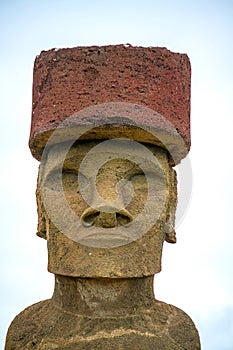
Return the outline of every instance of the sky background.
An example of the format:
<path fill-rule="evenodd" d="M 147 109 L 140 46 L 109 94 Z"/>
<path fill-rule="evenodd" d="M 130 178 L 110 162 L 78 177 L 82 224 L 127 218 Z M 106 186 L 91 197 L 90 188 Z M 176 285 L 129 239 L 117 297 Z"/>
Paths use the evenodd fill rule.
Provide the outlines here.
<path fill-rule="evenodd" d="M 176 52 L 187 53 L 192 64 L 192 98 L 191 102 L 192 142 L 190 157 L 193 178 L 192 197 L 184 218 L 177 228 L 178 241 L 176 245 L 165 244 L 164 248 L 162 272 L 155 277 L 155 294 L 157 298 L 177 306 L 187 312 L 194 321 L 199 331 L 203 350 L 233 350 L 233 344 L 233 184 L 232 137 L 233 114 L 233 0 L 160 1 L 154 0 L 83 1 L 75 0 L 26 1 L 0 0 L 0 77 L 1 121 L 0 154 L 1 158 L 0 187 L 1 239 L 0 250 L 1 277 L 0 284 L 0 348 L 3 348 L 6 331 L 14 316 L 31 304 L 51 296 L 53 289 L 53 275 L 47 272 L 47 253 L 46 242 L 36 236 L 37 221 L 35 193 L 38 162 L 31 156 L 28 146 L 30 125 L 32 77 L 34 58 L 43 50 L 84 45 L 99 45 L 128 43 L 138 46 L 162 46 Z"/>

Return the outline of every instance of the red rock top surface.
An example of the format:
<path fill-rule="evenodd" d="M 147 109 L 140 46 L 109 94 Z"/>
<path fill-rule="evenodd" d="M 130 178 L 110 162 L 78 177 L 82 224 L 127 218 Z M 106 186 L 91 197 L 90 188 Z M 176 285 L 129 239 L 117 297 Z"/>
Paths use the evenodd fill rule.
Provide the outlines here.
<path fill-rule="evenodd" d="M 191 71 L 189 59 L 186 54 L 173 53 L 165 48 L 153 47 L 136 47 L 129 45 L 102 46 L 80 47 L 43 51 L 36 58 L 34 66 L 32 117 L 31 130 L 29 144 L 33 155 L 39 160 L 44 146 L 49 134 L 65 119 L 87 107 L 104 103 L 115 102 L 125 102 L 147 107 L 160 114 L 167 120 L 172 123 L 186 144 L 188 150 L 190 146 L 190 91 Z M 148 121 L 145 116 L 140 122 L 143 128 L 144 123 L 152 127 L 157 127 L 157 121 L 152 119 Z M 134 119 L 133 114 L 130 118 Z"/>

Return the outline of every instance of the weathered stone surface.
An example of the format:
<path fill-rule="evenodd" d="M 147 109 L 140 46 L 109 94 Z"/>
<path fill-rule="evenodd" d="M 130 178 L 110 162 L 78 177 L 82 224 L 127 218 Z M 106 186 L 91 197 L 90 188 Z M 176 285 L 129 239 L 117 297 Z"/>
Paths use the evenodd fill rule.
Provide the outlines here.
<path fill-rule="evenodd" d="M 73 146 L 66 155 L 65 162 L 62 156 L 64 145 L 55 146 L 50 150 L 45 162 L 41 163 L 38 193 L 39 201 L 43 200 L 45 208 L 39 211 L 39 221 L 41 225 L 38 229 L 40 235 L 48 239 L 49 265 L 49 271 L 56 274 L 78 277 L 109 277 L 113 278 L 138 277 L 153 275 L 161 270 L 161 256 L 164 239 L 171 240 L 173 232 L 164 232 L 167 221 L 175 227 L 174 214 L 176 206 L 176 182 L 175 171 L 169 166 L 166 151 L 155 146 L 148 146 L 133 156 L 132 152 L 135 145 L 128 144 L 123 140 L 116 143 L 108 142 L 104 148 L 100 142 L 89 142 Z M 61 193 L 59 187 L 58 164 L 62 164 L 62 182 L 64 197 L 56 196 Z M 83 158 L 85 162 L 82 177 L 84 183 L 78 184 L 78 175 Z M 132 184 L 134 193 L 132 198 L 127 206 L 128 192 Z M 154 159 L 158 161 L 154 164 L 147 156 L 147 152 L 152 152 Z M 124 228 L 123 225 L 138 220 L 134 225 Z M 150 183 L 151 200 L 148 197 L 149 187 L 148 180 Z M 122 188 L 117 184 L 121 181 L 129 181 L 122 184 Z M 86 197 L 82 197 L 82 187 L 84 188 Z M 76 222 L 73 212 L 80 220 Z M 125 159 L 120 159 L 123 150 Z M 99 167 L 97 176 L 94 174 Z M 97 151 L 102 146 L 104 150 Z M 95 197 L 93 193 L 95 187 L 96 191 Z M 115 232 L 115 226 L 120 230 Z M 96 148 L 96 152 L 89 153 Z M 149 172 L 144 175 L 143 170 Z"/>
<path fill-rule="evenodd" d="M 55 291 L 53 298 L 36 304 L 29 307 L 16 317 L 9 330 L 6 350 L 52 349 L 69 350 L 99 349 L 126 350 L 186 350 L 196 350 L 200 349 L 198 333 L 191 319 L 181 310 L 171 305 L 155 300 L 153 293 L 153 277 L 129 279 L 109 279 L 95 280 L 68 278 L 57 275 Z"/>
<path fill-rule="evenodd" d="M 43 148 L 51 133 L 62 121 L 71 116 L 90 106 L 115 102 L 126 102 L 146 107 L 163 116 L 164 119 L 172 123 L 189 150 L 190 144 L 190 64 L 187 55 L 174 53 L 165 48 L 151 47 L 135 47 L 123 45 L 112 45 L 100 47 L 96 46 L 90 47 L 81 47 L 44 51 L 36 58 L 34 67 L 32 120 L 30 140 L 29 144 L 33 155 L 40 160 Z M 150 117 L 142 113 L 137 113 L 137 119 L 133 110 L 128 116 L 129 121 L 134 122 L 143 127 L 156 128 L 160 130 L 164 129 L 164 122 L 159 118 Z M 93 110 L 78 116 L 77 125 L 84 126 L 89 125 L 88 116 L 92 118 L 92 126 L 96 120 L 104 122 L 106 118 L 101 115 L 96 115 Z M 150 142 L 144 134 L 139 135 L 138 141 Z M 123 123 L 114 121 L 115 116 L 110 114 L 108 109 L 109 117 L 118 127 Z M 96 136 L 100 138 L 106 136 L 106 130 L 103 126 L 105 132 L 102 136 L 99 132 Z M 134 139 L 137 140 L 137 133 L 134 133 Z M 88 139 L 93 139 L 93 135 L 89 135 Z M 131 129 L 128 124 L 125 130 Z"/>
<path fill-rule="evenodd" d="M 55 287 L 53 297 L 28 307 L 14 319 L 8 331 L 5 350 L 53 349 L 68 350 L 88 349 L 137 350 L 200 350 L 200 343 L 198 333 L 191 319 L 182 310 L 155 299 L 153 288 L 153 275 L 161 271 L 161 255 L 164 241 L 176 243 L 175 214 L 177 198 L 177 185 L 176 174 L 172 166 L 180 161 L 187 153 L 190 145 L 189 126 L 190 66 L 187 56 L 173 53 L 164 48 L 146 48 L 119 45 L 114 46 L 65 49 L 42 52 L 35 62 L 34 75 L 32 123 L 30 145 L 33 156 L 41 160 L 37 191 L 38 217 L 38 235 L 48 241 L 48 268 L 55 276 Z M 75 118 L 67 118 L 76 112 Z"/>

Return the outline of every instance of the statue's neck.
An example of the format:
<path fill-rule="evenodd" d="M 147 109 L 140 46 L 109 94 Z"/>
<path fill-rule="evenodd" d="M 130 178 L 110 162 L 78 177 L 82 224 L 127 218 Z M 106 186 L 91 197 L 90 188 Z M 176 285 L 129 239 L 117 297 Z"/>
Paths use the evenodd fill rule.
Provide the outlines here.
<path fill-rule="evenodd" d="M 153 291 L 153 276 L 138 278 L 111 279 L 105 278 L 100 279 L 65 277 L 67 276 L 55 275 L 55 288 L 52 300 L 53 304 L 66 312 L 70 312 L 79 315 L 94 316 L 98 317 L 121 315 L 132 313 L 134 313 L 141 308 L 150 308 L 155 299 Z"/>

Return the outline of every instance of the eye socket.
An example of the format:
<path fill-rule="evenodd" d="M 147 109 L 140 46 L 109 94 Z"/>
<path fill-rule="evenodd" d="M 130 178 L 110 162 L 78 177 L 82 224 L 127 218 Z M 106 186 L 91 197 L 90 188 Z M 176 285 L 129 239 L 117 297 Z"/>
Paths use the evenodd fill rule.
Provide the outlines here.
<path fill-rule="evenodd" d="M 81 188 L 82 192 L 84 192 L 91 188 L 91 182 L 85 175 L 80 172 L 79 171 L 77 178 L 79 191 Z"/>
<path fill-rule="evenodd" d="M 134 190 L 146 190 L 148 187 L 147 177 L 143 173 L 141 174 L 135 175 L 130 178 L 130 182 L 132 183 Z"/>
<path fill-rule="evenodd" d="M 43 185 L 44 187 L 54 191 L 63 191 L 61 180 L 61 174 L 57 169 L 52 171 L 46 176 L 44 183 L 43 181 Z"/>
<path fill-rule="evenodd" d="M 90 182 L 86 176 L 79 172 L 79 173 L 66 170 L 62 170 L 62 184 L 61 181 L 61 175 L 59 171 L 57 170 L 53 170 L 46 178 L 46 182 L 45 180 L 44 186 L 52 190 L 57 191 L 74 191 L 79 192 L 79 188 L 81 187 L 83 191 L 87 190 L 88 187 L 90 187 Z"/>
<path fill-rule="evenodd" d="M 149 183 L 151 187 L 151 189 L 158 189 L 162 187 L 164 188 L 164 184 L 166 184 L 166 180 L 161 170 L 160 172 L 148 172 L 147 174 L 143 173 L 134 175 L 130 178 L 130 180 L 133 186 L 134 190 L 148 190 L 149 188 Z"/>
<path fill-rule="evenodd" d="M 78 178 L 77 174 L 69 172 L 63 172 L 62 177 L 62 183 L 64 190 L 69 190 L 76 189 L 78 186 Z"/>
<path fill-rule="evenodd" d="M 80 193 L 80 189 L 83 192 L 89 192 L 91 183 L 89 179 L 84 175 L 80 172 L 79 173 L 75 172 L 65 171 L 63 173 L 62 179 L 63 189 L 66 191 L 74 191 L 78 193 Z"/>

